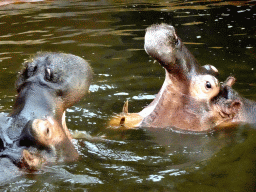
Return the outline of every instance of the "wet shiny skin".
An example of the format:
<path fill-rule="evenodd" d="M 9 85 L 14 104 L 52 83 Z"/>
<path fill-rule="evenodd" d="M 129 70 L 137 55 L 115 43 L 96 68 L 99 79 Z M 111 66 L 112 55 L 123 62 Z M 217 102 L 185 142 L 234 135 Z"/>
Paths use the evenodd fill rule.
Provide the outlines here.
<path fill-rule="evenodd" d="M 218 74 L 218 70 L 214 66 L 210 65 L 201 66 L 185 46 L 181 40 L 177 35 L 174 27 L 170 25 L 162 23 L 153 25 L 146 29 L 144 48 L 146 52 L 160 63 L 164 68 L 166 73 L 165 80 L 161 89 L 154 100 L 148 106 L 138 113 L 128 113 L 128 105 L 123 107 L 123 113 L 118 116 L 113 118 L 110 122 L 110 126 L 123 126 L 127 128 L 142 127 L 150 127 L 159 128 L 174 127 L 180 129 L 194 131 L 203 131 L 212 129 L 216 127 L 224 127 L 242 123 L 256 123 L 247 117 L 256 117 L 256 112 L 250 109 L 256 108 L 256 103 L 248 100 L 242 97 L 230 87 L 235 83 L 235 78 L 231 76 L 227 78 L 226 82 L 220 85 L 219 81 L 214 74 Z"/>
<path fill-rule="evenodd" d="M 0 74 L 1 79 L 0 86 L 0 104 L 4 112 L 11 112 L 16 93 L 13 85 L 16 79 L 16 73 L 21 68 L 20 64 L 32 54 L 38 51 L 60 51 L 77 55 L 89 61 L 95 73 L 94 80 L 90 89 L 91 93 L 79 103 L 67 110 L 67 126 L 73 133 L 79 133 L 79 138 L 74 140 L 75 146 L 81 156 L 78 162 L 48 166 L 35 174 L 24 175 L 17 177 L 17 170 L 13 167 L 9 167 L 12 171 L 6 173 L 8 180 L 1 174 L 0 178 L 3 190 L 66 190 L 121 191 L 230 191 L 253 191 L 254 182 L 255 154 L 254 150 L 256 138 L 254 128 L 249 126 L 231 127 L 227 130 L 207 133 L 188 133 L 169 128 L 165 129 L 114 130 L 106 128 L 108 120 L 116 113 L 120 113 L 125 101 L 129 99 L 129 112 L 139 112 L 152 101 L 162 85 L 164 80 L 165 71 L 144 52 L 144 42 L 145 28 L 155 23 L 167 23 L 175 26 L 177 33 L 201 65 L 209 64 L 214 66 L 220 71 L 219 81 L 223 83 L 230 74 L 235 75 L 237 82 L 232 87 L 247 98 L 255 100 L 255 68 L 254 27 L 251 23 L 255 22 L 255 7 L 243 6 L 247 2 L 214 1 L 210 2 L 158 1 L 132 1 L 126 2 L 108 1 L 75 1 L 69 2 L 56 0 L 52 3 L 23 4 L 0 8 L 2 30 L 0 52 L 1 63 Z M 100 138 L 91 141 L 91 137 L 105 136 L 108 140 L 103 142 Z M 0 161 L 6 166 L 10 164 L 7 158 Z M 3 167 L 0 167 L 1 173 L 5 173 Z"/>

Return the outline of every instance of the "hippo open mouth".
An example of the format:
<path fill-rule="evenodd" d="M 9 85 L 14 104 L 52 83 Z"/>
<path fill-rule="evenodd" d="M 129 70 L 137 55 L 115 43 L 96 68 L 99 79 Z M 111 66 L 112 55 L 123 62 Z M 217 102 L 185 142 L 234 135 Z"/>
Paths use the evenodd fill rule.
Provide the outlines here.
<path fill-rule="evenodd" d="M 197 131 L 207 130 L 219 126 L 225 126 L 241 122 L 253 123 L 255 115 L 254 107 L 255 103 L 241 97 L 232 87 L 235 81 L 235 77 L 228 77 L 226 81 L 221 84 L 217 78 L 218 71 L 214 66 L 210 65 L 200 66 L 198 62 L 185 46 L 176 33 L 174 27 L 166 24 L 149 26 L 146 30 L 144 47 L 146 52 L 160 63 L 165 69 L 166 73 L 163 85 L 156 97 L 151 103 L 140 112 L 132 115 L 127 113 L 124 115 L 127 120 L 131 120 L 135 119 L 136 124 L 133 124 L 133 127 L 155 127 L 159 128 L 168 127 L 173 127 L 186 130 Z M 118 117 L 110 121 L 110 125 L 115 126 L 119 120 Z M 124 117 L 121 124 L 125 125 Z M 129 121 L 126 125 L 131 124 Z"/>
<path fill-rule="evenodd" d="M 16 83 L 16 87 L 18 94 L 12 111 L 8 116 L 3 113 L 0 117 L 0 157 L 10 158 L 13 163 L 21 168 L 32 170 L 39 168 L 43 162 L 56 161 L 62 160 L 67 161 L 75 161 L 78 157 L 78 153 L 72 143 L 72 138 L 70 133 L 66 126 L 65 117 L 65 110 L 81 99 L 88 91 L 93 73 L 88 63 L 82 58 L 70 54 L 58 53 L 47 53 L 40 53 L 24 63 L 24 68 L 20 73 Z"/>
<path fill-rule="evenodd" d="M 240 96 L 231 88 L 235 81 L 235 77 L 228 77 L 226 81 L 222 84 L 220 84 L 217 78 L 218 71 L 215 67 L 210 65 L 200 66 L 192 54 L 188 50 L 177 35 L 174 28 L 166 24 L 159 25 L 154 25 L 148 28 L 147 29 L 145 37 L 145 49 L 147 53 L 158 61 L 166 70 L 166 77 L 165 82 L 160 92 L 159 92 L 157 105 L 160 103 L 164 103 L 161 108 L 157 106 L 146 116 L 144 118 L 141 124 L 159 127 L 171 125 L 179 128 L 198 131 L 205 130 L 218 126 L 225 122 L 231 123 L 239 121 L 239 113 L 243 104 Z M 164 111 L 160 118 L 156 118 L 162 111 Z M 141 113 L 143 117 L 143 111 L 147 111 L 146 107 Z"/>

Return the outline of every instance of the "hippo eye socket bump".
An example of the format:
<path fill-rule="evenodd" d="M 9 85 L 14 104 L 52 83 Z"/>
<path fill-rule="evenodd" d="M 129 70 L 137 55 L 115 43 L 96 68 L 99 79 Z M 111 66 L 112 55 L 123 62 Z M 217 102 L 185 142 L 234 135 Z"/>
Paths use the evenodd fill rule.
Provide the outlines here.
<path fill-rule="evenodd" d="M 192 81 L 191 90 L 191 96 L 192 96 L 198 99 L 210 99 L 218 94 L 220 90 L 220 86 L 218 81 L 214 76 L 210 75 L 199 75 Z"/>
<path fill-rule="evenodd" d="M 218 81 L 214 76 L 210 75 L 206 75 L 202 78 L 204 78 L 204 89 L 202 90 L 206 95 L 207 98 L 215 96 L 219 93 L 220 89 L 220 86 Z"/>

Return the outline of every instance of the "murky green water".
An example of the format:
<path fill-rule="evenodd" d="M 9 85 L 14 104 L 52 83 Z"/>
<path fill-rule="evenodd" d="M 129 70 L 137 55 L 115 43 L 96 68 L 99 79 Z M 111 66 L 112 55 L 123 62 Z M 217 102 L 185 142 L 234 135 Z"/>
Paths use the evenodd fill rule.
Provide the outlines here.
<path fill-rule="evenodd" d="M 165 22 L 175 26 L 178 34 L 201 64 L 211 64 L 217 67 L 220 72 L 220 80 L 224 81 L 231 73 L 236 76 L 237 82 L 234 88 L 247 98 L 256 100 L 255 76 L 256 51 L 255 47 L 256 39 L 256 9 L 255 2 L 207 1 L 156 1 L 152 0 L 124 1 L 101 0 L 101 1 L 58 0 L 34 3 L 12 4 L 0 7 L 0 109 L 4 112 L 10 112 L 16 95 L 14 83 L 22 62 L 38 51 L 58 51 L 75 54 L 89 61 L 95 73 L 90 95 L 75 106 L 67 110 L 67 126 L 75 133 L 80 132 L 74 142 L 80 153 L 80 160 L 74 163 L 66 164 L 50 165 L 36 173 L 7 178 L 1 182 L 1 190 L 12 191 L 154 191 L 256 191 L 256 130 L 251 126 L 240 126 L 225 130 L 206 133 L 188 133 L 167 129 L 148 129 L 120 131 L 108 129 L 107 122 L 116 113 L 121 112 L 123 103 L 128 99 L 130 112 L 137 112 L 150 103 L 162 85 L 164 78 L 164 70 L 149 57 L 143 49 L 145 28 L 151 24 Z M 85 134 L 95 137 L 104 136 L 105 140 L 91 139 Z"/>

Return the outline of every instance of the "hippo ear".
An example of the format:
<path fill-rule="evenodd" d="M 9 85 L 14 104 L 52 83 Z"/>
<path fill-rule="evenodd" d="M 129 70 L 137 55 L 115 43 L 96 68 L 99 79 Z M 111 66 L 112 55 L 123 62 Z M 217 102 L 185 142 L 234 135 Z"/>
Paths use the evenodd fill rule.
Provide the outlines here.
<path fill-rule="evenodd" d="M 40 169 L 40 168 L 42 164 L 42 160 L 41 158 L 36 156 L 36 155 L 31 154 L 28 150 L 23 150 L 23 156 L 21 168 L 24 168 L 30 171 L 34 171 Z"/>
<path fill-rule="evenodd" d="M 236 80 L 236 78 L 232 76 L 229 76 L 223 84 L 223 86 L 227 86 L 232 87 L 233 83 L 234 84 Z"/>

